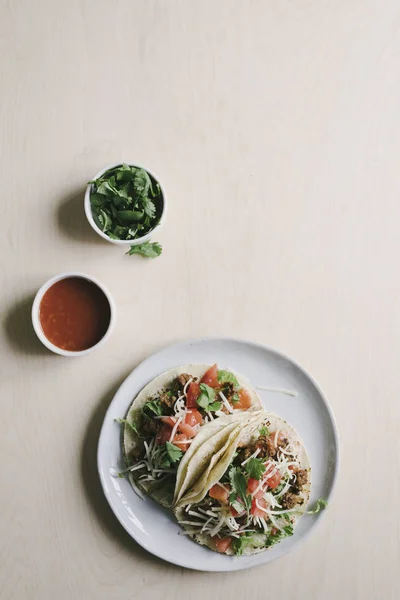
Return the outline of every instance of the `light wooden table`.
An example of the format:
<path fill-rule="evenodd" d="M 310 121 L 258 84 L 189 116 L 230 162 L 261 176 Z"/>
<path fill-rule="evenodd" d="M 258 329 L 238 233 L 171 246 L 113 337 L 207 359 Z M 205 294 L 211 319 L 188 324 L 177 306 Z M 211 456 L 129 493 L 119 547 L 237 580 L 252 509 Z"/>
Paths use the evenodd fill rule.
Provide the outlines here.
<path fill-rule="evenodd" d="M 0 43 L 0 152 L 2 203 L 1 269 L 1 306 L 4 329 L 1 343 L 0 494 L 0 600 L 151 599 L 256 598 L 315 600 L 399 598 L 400 533 L 399 524 L 400 476 L 399 424 L 400 304 L 399 256 L 400 252 L 400 5 L 398 0 L 168 0 L 35 0 L 1 0 Z M 293 356 L 321 382 L 336 414 L 341 440 L 341 471 L 333 504 L 318 530 L 301 548 L 272 565 L 230 575 L 188 572 L 156 560 L 136 546 L 113 517 L 102 495 L 97 477 L 95 458 L 98 432 L 107 406 L 116 388 L 135 365 L 154 351 L 177 340 L 200 335 L 229 335 L 262 341 Z M 154 261 L 131 257 L 96 237 L 85 221 L 81 200 L 86 181 L 105 164 L 122 159 L 136 160 L 152 168 L 163 180 L 171 201 L 168 219 L 158 238 L 165 248 L 162 257 Z M 100 278 L 113 292 L 119 310 L 115 334 L 102 349 L 83 359 L 62 359 L 44 351 L 31 330 L 29 310 L 33 294 L 48 277 L 65 270 L 81 270 Z"/>

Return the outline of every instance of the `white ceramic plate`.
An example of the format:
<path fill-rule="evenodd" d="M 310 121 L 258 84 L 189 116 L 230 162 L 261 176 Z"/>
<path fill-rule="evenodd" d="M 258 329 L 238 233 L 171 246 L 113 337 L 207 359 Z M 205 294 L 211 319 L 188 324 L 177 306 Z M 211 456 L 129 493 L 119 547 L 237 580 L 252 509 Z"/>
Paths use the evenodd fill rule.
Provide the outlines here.
<path fill-rule="evenodd" d="M 162 372 L 179 365 L 191 363 L 218 363 L 220 368 L 230 368 L 247 377 L 253 387 L 260 386 L 289 389 L 298 392 L 296 397 L 274 392 L 258 390 L 266 409 L 276 413 L 285 419 L 295 428 L 305 444 L 312 467 L 312 487 L 310 505 L 318 498 L 330 499 L 336 478 L 338 463 L 338 440 L 333 414 L 319 386 L 298 364 L 275 350 L 255 343 L 232 339 L 218 338 L 190 340 L 167 348 L 147 359 L 130 374 L 117 392 L 108 409 L 100 434 L 98 450 L 98 470 L 106 498 L 119 521 L 129 534 L 148 551 L 165 560 L 187 568 L 208 571 L 232 571 L 244 569 L 274 560 L 288 552 L 312 531 L 326 511 L 314 516 L 304 516 L 300 521 L 293 536 L 262 553 L 247 557 L 231 557 L 219 554 L 199 545 L 180 533 L 180 529 L 171 513 L 148 498 L 140 499 L 135 493 L 127 480 L 113 477 L 112 472 L 124 468 L 121 452 L 120 425 L 113 420 L 125 416 L 132 400 L 147 383 Z"/>

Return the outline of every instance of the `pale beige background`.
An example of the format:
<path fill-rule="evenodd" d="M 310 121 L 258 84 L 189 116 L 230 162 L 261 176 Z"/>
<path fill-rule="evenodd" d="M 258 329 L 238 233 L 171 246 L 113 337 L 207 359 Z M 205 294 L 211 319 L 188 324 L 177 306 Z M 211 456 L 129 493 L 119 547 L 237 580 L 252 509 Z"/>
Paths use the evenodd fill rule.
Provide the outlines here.
<path fill-rule="evenodd" d="M 105 599 L 261 598 L 315 600 L 399 598 L 400 588 L 399 465 L 400 254 L 400 3 L 396 0 L 159 0 L 1 0 L 0 43 L 0 158 L 2 207 L 1 266 L 1 305 L 4 327 L 1 345 L 0 487 L 0 600 Z M 131 369 L 154 350 L 192 335 L 233 335 L 264 342 L 293 356 L 313 373 L 327 393 L 336 414 L 341 437 L 341 470 L 334 503 L 314 536 L 292 554 L 271 565 L 229 575 L 188 572 L 156 560 L 137 547 L 117 523 L 103 499 L 96 473 L 95 455 L 99 426 L 114 391 Z M 95 236 L 85 221 L 81 202 L 85 182 L 104 165 L 122 158 L 140 161 L 161 176 L 171 200 L 168 221 L 158 237 L 165 249 L 162 257 L 153 261 L 130 257 Z M 119 313 L 115 335 L 102 349 L 83 359 L 61 359 L 44 351 L 31 332 L 29 311 L 33 293 L 49 276 L 71 269 L 86 271 L 102 280 L 114 294 Z"/>

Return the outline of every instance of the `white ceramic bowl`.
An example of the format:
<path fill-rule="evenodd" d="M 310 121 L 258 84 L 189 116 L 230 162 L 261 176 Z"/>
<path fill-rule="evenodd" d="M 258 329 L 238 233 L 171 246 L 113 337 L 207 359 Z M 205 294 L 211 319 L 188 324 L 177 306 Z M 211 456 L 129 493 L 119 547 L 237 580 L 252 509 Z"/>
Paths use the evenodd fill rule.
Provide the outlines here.
<path fill-rule="evenodd" d="M 158 230 L 165 220 L 167 208 L 167 198 L 165 189 L 159 178 L 151 171 L 148 168 L 138 164 L 127 161 L 120 161 L 120 162 L 113 164 L 107 166 L 93 176 L 92 181 L 98 178 L 108 170 L 124 164 L 144 169 L 153 179 L 157 181 L 160 186 L 161 192 L 163 199 L 163 206 L 161 216 L 157 225 L 152 230 L 142 237 L 131 240 L 116 240 L 112 239 L 98 227 L 93 218 L 90 200 L 90 196 L 92 191 L 92 184 L 88 184 L 85 191 L 84 204 L 85 213 L 89 223 L 96 233 L 109 242 L 116 245 L 127 246 L 138 245 L 149 240 L 157 230 Z"/>
<path fill-rule="evenodd" d="M 75 272 L 67 272 L 58 275 L 50 279 L 40 288 L 35 297 L 32 307 L 32 323 L 36 334 L 41 342 L 51 351 L 60 355 L 71 357 L 83 356 L 103 345 L 110 335 L 114 327 L 116 319 L 116 309 L 114 301 L 108 289 L 95 278 L 83 273 Z M 69 351 L 58 347 L 48 340 L 44 333 L 41 325 L 39 312 L 42 299 L 47 290 L 58 281 L 71 277 L 82 278 L 94 283 L 104 294 L 108 301 L 110 309 L 110 322 L 107 330 L 103 337 L 96 344 L 89 348 L 81 351 Z"/>

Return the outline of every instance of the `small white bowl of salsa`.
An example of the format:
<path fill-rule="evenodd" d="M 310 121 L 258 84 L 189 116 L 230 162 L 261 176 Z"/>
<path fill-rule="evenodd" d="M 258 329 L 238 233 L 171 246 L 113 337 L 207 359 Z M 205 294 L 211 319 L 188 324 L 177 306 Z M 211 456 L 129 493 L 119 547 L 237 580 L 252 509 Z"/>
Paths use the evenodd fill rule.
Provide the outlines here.
<path fill-rule="evenodd" d="M 71 272 L 58 275 L 50 279 L 41 287 L 37 293 L 32 306 L 32 321 L 34 329 L 40 341 L 52 352 L 65 356 L 83 356 L 93 351 L 106 341 L 114 328 L 116 317 L 116 308 L 111 295 L 105 286 L 93 277 L 80 273 Z"/>

